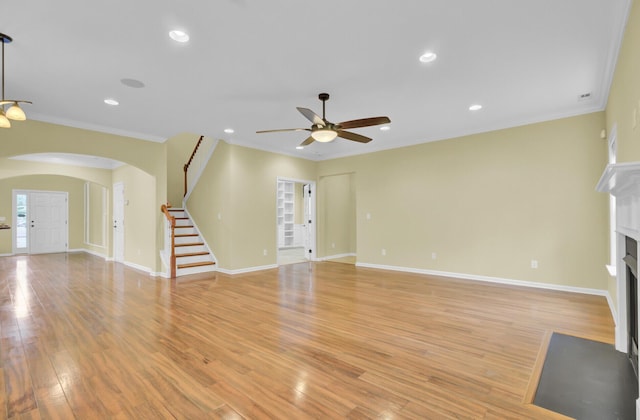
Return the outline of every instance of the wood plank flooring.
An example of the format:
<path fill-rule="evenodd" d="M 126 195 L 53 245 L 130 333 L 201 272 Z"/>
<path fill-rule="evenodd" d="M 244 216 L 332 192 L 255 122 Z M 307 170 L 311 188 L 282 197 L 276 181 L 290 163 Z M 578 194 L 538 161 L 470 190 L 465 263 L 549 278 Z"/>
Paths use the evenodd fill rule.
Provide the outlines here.
<path fill-rule="evenodd" d="M 82 253 L 0 257 L 0 391 L 0 415 L 12 419 L 141 419 L 280 418 L 284 419 L 339 418 L 515 419 L 557 417 L 524 401 L 540 347 L 551 330 L 613 343 L 613 323 L 605 298 L 368 269 L 331 262 L 287 265 L 273 270 L 234 276 L 215 273 L 172 281 L 153 277 L 121 265 Z"/>

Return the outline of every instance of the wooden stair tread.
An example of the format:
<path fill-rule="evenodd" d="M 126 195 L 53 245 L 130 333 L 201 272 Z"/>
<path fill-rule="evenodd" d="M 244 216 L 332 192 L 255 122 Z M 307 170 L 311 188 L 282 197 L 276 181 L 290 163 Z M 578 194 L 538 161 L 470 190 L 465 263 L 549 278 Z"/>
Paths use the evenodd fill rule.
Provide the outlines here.
<path fill-rule="evenodd" d="M 185 257 L 200 256 L 205 255 L 209 255 L 210 253 L 206 251 L 201 251 L 203 252 L 198 252 L 179 254 L 175 254 L 176 258 Z"/>
<path fill-rule="evenodd" d="M 203 266 L 211 265 L 215 265 L 215 262 L 211 261 L 205 261 L 203 262 L 197 262 L 185 264 L 178 264 L 177 267 L 179 269 L 185 268 L 189 268 Z"/>
<path fill-rule="evenodd" d="M 179 244 L 175 244 L 175 247 L 195 246 L 199 246 L 204 245 L 204 242 L 198 242 L 196 243 L 189 243 Z"/>
<path fill-rule="evenodd" d="M 175 217 L 176 220 L 189 220 L 189 218 L 187 217 Z"/>
<path fill-rule="evenodd" d="M 183 228 L 194 228 L 194 225 L 176 225 L 175 227 L 176 229 Z"/>
<path fill-rule="evenodd" d="M 175 234 L 175 237 L 195 237 L 200 235 L 196 233 L 190 233 L 188 234 Z"/>
<path fill-rule="evenodd" d="M 168 208 L 168 211 L 172 211 L 177 212 L 184 211 L 184 209 L 182 208 Z"/>

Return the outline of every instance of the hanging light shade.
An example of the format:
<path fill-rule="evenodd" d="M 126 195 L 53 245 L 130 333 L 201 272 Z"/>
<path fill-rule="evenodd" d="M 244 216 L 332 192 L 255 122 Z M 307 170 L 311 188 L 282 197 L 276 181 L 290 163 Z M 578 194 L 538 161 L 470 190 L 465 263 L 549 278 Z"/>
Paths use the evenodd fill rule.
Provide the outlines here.
<path fill-rule="evenodd" d="M 0 106 L 0 128 L 10 128 L 11 126 L 9 119 L 5 116 L 4 110 Z"/>
<path fill-rule="evenodd" d="M 26 120 L 26 116 L 23 110 L 22 110 L 17 102 L 14 102 L 12 106 L 6 111 L 6 117 L 10 119 L 18 121 L 22 121 Z"/>
<path fill-rule="evenodd" d="M 5 44 L 12 42 L 12 38 L 10 36 L 0 33 L 0 41 L 2 44 L 2 97 L 0 100 L 0 128 L 11 128 L 10 120 L 22 121 L 26 120 L 26 115 L 19 105 L 19 103 L 27 103 L 31 104 L 32 102 L 24 100 L 6 99 L 5 96 L 5 68 L 4 64 L 5 60 L 4 55 L 4 50 Z M 5 112 L 4 105 L 13 104 Z"/>
<path fill-rule="evenodd" d="M 315 141 L 322 142 L 330 142 L 336 138 L 338 133 L 334 130 L 328 128 L 324 128 L 313 131 L 311 134 L 311 138 L 312 136 Z"/>

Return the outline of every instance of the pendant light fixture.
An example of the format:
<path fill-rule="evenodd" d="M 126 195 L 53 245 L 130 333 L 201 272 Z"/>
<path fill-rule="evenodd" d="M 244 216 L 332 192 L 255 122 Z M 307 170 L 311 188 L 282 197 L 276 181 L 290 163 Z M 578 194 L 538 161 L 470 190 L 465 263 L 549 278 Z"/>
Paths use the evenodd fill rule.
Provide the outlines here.
<path fill-rule="evenodd" d="M 10 128 L 11 124 L 9 120 L 23 121 L 26 120 L 26 116 L 23 110 L 20 108 L 19 103 L 32 103 L 32 101 L 8 99 L 5 98 L 5 72 L 4 61 L 5 63 L 4 54 L 5 44 L 12 42 L 12 38 L 10 36 L 0 33 L 0 40 L 2 43 L 2 97 L 0 100 L 0 128 Z M 12 105 L 5 111 L 5 105 L 10 104 Z"/>

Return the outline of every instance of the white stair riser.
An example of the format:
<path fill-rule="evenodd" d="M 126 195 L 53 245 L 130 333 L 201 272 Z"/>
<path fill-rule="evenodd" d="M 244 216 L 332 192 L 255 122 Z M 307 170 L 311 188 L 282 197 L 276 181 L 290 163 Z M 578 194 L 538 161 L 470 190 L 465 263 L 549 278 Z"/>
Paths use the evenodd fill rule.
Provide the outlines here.
<path fill-rule="evenodd" d="M 186 234 L 199 233 L 192 227 L 182 227 L 176 226 L 175 231 L 174 231 L 176 235 L 181 234 Z"/>
<path fill-rule="evenodd" d="M 206 251 L 204 245 L 198 245 L 196 246 L 188 246 L 176 247 L 175 249 L 175 253 L 178 254 L 190 253 L 197 252 L 201 252 Z"/>
<path fill-rule="evenodd" d="M 213 260 L 209 254 L 207 255 L 194 256 L 184 257 L 176 257 L 176 262 L 178 265 L 181 264 L 187 264 L 197 262 L 202 262 L 206 261 L 208 262 L 212 262 Z"/>
<path fill-rule="evenodd" d="M 189 236 L 187 237 L 175 237 L 175 244 L 181 244 L 198 243 L 202 242 L 199 236 Z"/>
<path fill-rule="evenodd" d="M 207 252 L 207 254 L 203 255 L 184 257 L 176 257 L 176 265 L 203 262 L 213 262 L 213 259 L 204 245 L 195 245 L 193 246 L 175 246 L 175 254 L 183 254 L 201 252 Z M 201 266 L 185 268 L 177 268 L 176 273 L 177 277 L 184 275 L 211 272 L 217 271 L 214 264 Z M 192 225 L 191 219 L 186 219 L 176 219 L 176 224 L 175 235 L 199 233 Z M 174 237 L 175 245 L 202 242 L 201 236 L 189 236 L 187 237 Z M 175 217 L 187 217 L 185 211 L 175 211 L 170 214 Z"/>
<path fill-rule="evenodd" d="M 176 275 L 179 276 L 191 274 L 203 273 L 208 272 L 214 272 L 215 270 L 215 265 L 209 265 L 207 266 L 203 266 L 186 268 L 182 269 L 177 269 Z"/>

